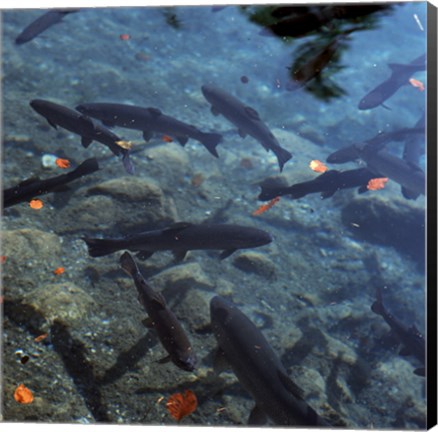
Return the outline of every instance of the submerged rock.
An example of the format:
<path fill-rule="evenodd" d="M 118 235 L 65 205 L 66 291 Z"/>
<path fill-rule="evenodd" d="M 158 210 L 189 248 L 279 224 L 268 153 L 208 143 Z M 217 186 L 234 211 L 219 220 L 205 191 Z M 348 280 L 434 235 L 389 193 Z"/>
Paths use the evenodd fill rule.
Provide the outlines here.
<path fill-rule="evenodd" d="M 233 264 L 236 268 L 248 273 L 253 273 L 264 277 L 268 279 L 272 279 L 275 278 L 275 266 L 273 262 L 268 258 L 262 254 L 257 252 L 244 252 L 234 259 Z"/>
<path fill-rule="evenodd" d="M 53 322 L 56 318 L 66 324 L 70 325 L 87 317 L 88 314 L 95 305 L 93 298 L 83 290 L 71 282 L 65 282 L 63 283 L 45 284 L 28 293 L 24 298 L 24 303 L 32 307 L 43 315 L 49 322 Z"/>
<path fill-rule="evenodd" d="M 177 219 L 177 214 L 173 199 L 165 197 L 160 187 L 151 179 L 129 176 L 107 180 L 89 188 L 86 192 L 88 196 L 80 200 L 77 205 L 64 208 L 60 213 L 60 220 L 69 220 L 68 226 L 58 225 L 59 232 L 96 231 L 109 230 L 120 235 L 170 224 Z"/>
<path fill-rule="evenodd" d="M 61 243 L 59 238 L 54 234 L 35 229 L 20 229 L 16 230 L 2 231 L 2 253 L 7 259 L 2 267 L 3 279 L 5 290 L 9 295 L 17 296 L 38 285 L 43 275 L 50 275 L 55 268 L 59 267 L 61 252 Z"/>
<path fill-rule="evenodd" d="M 149 279 L 152 286 L 158 287 L 171 293 L 177 291 L 192 289 L 211 290 L 213 289 L 213 285 L 208 278 L 198 263 L 189 263 L 176 266 L 161 272 Z"/>

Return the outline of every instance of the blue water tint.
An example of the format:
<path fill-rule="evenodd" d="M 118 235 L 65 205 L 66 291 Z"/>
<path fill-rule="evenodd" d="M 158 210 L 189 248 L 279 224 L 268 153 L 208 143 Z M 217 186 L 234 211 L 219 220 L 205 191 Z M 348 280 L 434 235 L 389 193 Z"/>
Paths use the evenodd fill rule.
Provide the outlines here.
<path fill-rule="evenodd" d="M 408 83 L 411 77 L 427 86 L 426 72 L 419 67 L 382 106 L 361 110 L 358 106 L 363 97 L 391 76 L 390 64 L 407 65 L 426 52 L 426 3 L 412 1 L 358 20 L 333 19 L 302 37 L 278 38 L 254 19 L 262 8 L 229 6 L 215 12 L 211 6 L 195 7 L 85 9 L 72 13 L 27 43 L 16 45 L 17 34 L 46 11 L 18 10 L 3 12 L 3 186 L 8 189 L 31 177 L 49 178 L 66 173 L 55 165 L 42 166 L 43 155 L 69 159 L 73 169 L 87 158 L 97 157 L 101 170 L 69 184 L 69 190 L 38 196 L 45 205 L 39 212 L 30 208 L 27 199 L 3 211 L 4 342 L 5 420 L 12 421 L 106 422 L 130 424 L 176 424 L 164 405 L 170 394 L 191 389 L 198 397 L 198 409 L 180 422 L 184 425 L 245 425 L 254 402 L 233 374 L 217 375 L 213 372 L 213 353 L 217 344 L 210 327 L 209 302 L 215 294 L 230 298 L 261 330 L 283 364 L 289 377 L 304 391 L 304 400 L 333 427 L 419 429 L 425 428 L 425 379 L 412 372 L 422 364 L 413 356 L 400 356 L 401 341 L 389 335 L 389 324 L 371 309 L 380 287 L 384 306 L 407 327 L 414 325 L 425 334 L 424 190 L 416 199 L 407 199 L 400 190 L 425 170 L 424 135 L 419 133 L 389 139 L 382 150 L 400 161 L 409 141 L 413 152 L 406 174 L 400 178 L 401 167 L 374 168 L 361 147 L 379 134 L 413 127 L 424 113 L 426 92 Z M 120 251 L 103 257 L 90 257 L 82 238 L 114 238 L 165 227 L 178 222 L 236 224 L 268 231 L 274 241 L 256 249 L 238 250 L 225 260 L 218 260 L 219 251 L 190 251 L 183 261 L 176 262 L 169 252 L 159 251 L 137 265 L 154 290 L 161 292 L 189 335 L 199 362 L 194 374 L 159 362 L 166 354 L 153 330 L 141 325 L 147 314 L 137 300 L 133 280 L 119 268 Z M 45 99 L 72 109 L 86 103 L 105 102 L 151 107 L 207 133 L 222 133 L 217 159 L 193 136 L 180 146 L 177 135 L 159 129 L 146 144 L 140 130 L 117 126 L 111 129 L 129 147 L 135 175 L 128 174 L 121 159 L 97 141 L 84 148 L 78 135 L 59 126 L 56 130 L 28 105 L 33 99 Z M 283 181 L 283 187 L 311 181 L 322 175 L 309 169 L 310 160 L 326 161 L 330 153 L 358 143 L 361 153 L 345 164 L 326 163 L 330 171 L 369 168 L 376 177 L 390 177 L 383 190 L 367 190 L 367 183 L 331 191 L 325 199 L 307 189 L 303 196 L 274 189 L 281 200 L 256 216 L 253 212 L 266 203 L 257 199 L 262 181 Z M 251 120 L 267 125 L 258 140 L 250 130 L 240 136 L 235 123 L 213 113 L 200 87 L 215 86 L 241 100 Z M 336 50 L 314 78 L 291 81 L 291 70 L 298 72 L 297 59 L 310 63 L 332 43 Z M 40 398 L 31 414 L 11 398 L 17 384 L 23 382 Z M 293 154 L 280 173 L 269 130 L 282 148 Z M 44 331 L 50 335 L 42 344 L 32 340 Z M 52 271 L 62 265 L 66 273 L 56 277 Z M 17 350 L 32 358 L 24 365 Z"/>

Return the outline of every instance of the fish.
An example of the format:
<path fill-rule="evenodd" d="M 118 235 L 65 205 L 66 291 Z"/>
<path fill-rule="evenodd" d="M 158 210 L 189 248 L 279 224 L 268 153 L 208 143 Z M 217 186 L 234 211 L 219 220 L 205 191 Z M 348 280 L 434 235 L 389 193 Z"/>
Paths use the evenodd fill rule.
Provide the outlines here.
<path fill-rule="evenodd" d="M 414 128 L 418 128 L 424 132 L 419 134 L 409 135 L 405 137 L 405 141 L 402 158 L 406 162 L 415 166 L 419 166 L 421 156 L 424 155 L 425 149 L 425 111 L 415 125 Z M 403 196 L 407 199 L 415 199 L 415 194 L 412 198 L 410 192 L 402 187 L 402 192 Z"/>
<path fill-rule="evenodd" d="M 45 13 L 32 22 L 19 34 L 15 40 L 16 45 L 21 45 L 32 40 L 33 39 L 53 25 L 59 23 L 67 14 L 78 12 L 80 9 L 54 9 Z"/>
<path fill-rule="evenodd" d="M 194 370 L 196 366 L 197 358 L 189 340 L 181 324 L 175 315 L 168 306 L 165 299 L 161 293 L 156 291 L 149 285 L 140 271 L 134 259 L 128 252 L 124 252 L 120 258 L 120 263 L 121 267 L 133 280 L 137 289 L 138 295 L 138 300 L 148 314 L 148 318 L 146 321 L 146 326 L 155 330 L 161 343 L 168 355 L 159 361 L 161 363 L 171 362 L 181 369 L 189 372 Z"/>
<path fill-rule="evenodd" d="M 403 128 L 389 132 L 380 132 L 372 138 L 363 142 L 350 145 L 334 152 L 329 155 L 326 160 L 329 163 L 339 164 L 340 163 L 344 163 L 358 159 L 361 152 L 366 146 L 370 152 L 371 150 L 378 151 L 382 150 L 389 142 L 398 141 L 403 141 L 411 137 L 424 135 L 425 131 L 425 125 L 424 122 L 422 124 L 418 123 L 412 128 Z"/>
<path fill-rule="evenodd" d="M 360 159 L 366 163 L 368 169 L 376 174 L 375 177 L 386 177 L 396 182 L 402 186 L 402 192 L 404 196 L 415 201 L 420 195 L 425 195 L 426 183 L 425 174 L 423 170 L 418 166 L 383 150 L 377 152 L 372 148 L 366 147 L 359 152 Z"/>
<path fill-rule="evenodd" d="M 114 155 L 121 156 L 125 170 L 130 174 L 134 174 L 134 167 L 129 157 L 129 150 L 125 149 L 116 143 L 122 141 L 119 137 L 106 128 L 95 122 L 89 117 L 69 108 L 47 100 L 35 99 L 30 102 L 30 106 L 39 114 L 46 118 L 49 124 L 55 129 L 59 126 L 69 131 L 81 136 L 81 143 L 84 148 L 88 148 L 92 141 L 97 141 L 107 146 Z"/>
<path fill-rule="evenodd" d="M 180 121 L 163 113 L 159 109 L 151 107 L 142 107 L 131 105 L 112 103 L 85 103 L 77 106 L 75 109 L 82 113 L 102 121 L 103 124 L 109 127 L 117 126 L 142 131 L 144 140 L 148 142 L 154 134 L 167 135 L 175 137 L 178 142 L 183 146 L 186 144 L 189 138 L 199 141 L 213 156 L 219 157 L 216 147 L 222 139 L 222 135 L 215 133 L 206 133 L 201 131 L 194 126 Z"/>
<path fill-rule="evenodd" d="M 267 151 L 272 150 L 277 157 L 279 166 L 281 172 L 285 163 L 292 158 L 292 154 L 287 150 L 282 148 L 275 137 L 264 122 L 260 118 L 258 112 L 254 109 L 246 105 L 232 95 L 223 90 L 211 85 L 203 85 L 201 89 L 204 96 L 211 105 L 211 112 L 215 115 L 222 114 L 224 117 L 238 128 L 239 135 L 243 138 L 247 135 L 251 136 L 259 142 Z"/>
<path fill-rule="evenodd" d="M 12 206 L 21 202 L 28 201 L 36 196 L 43 195 L 53 191 L 62 186 L 86 175 L 93 173 L 99 169 L 98 163 L 95 158 L 90 158 L 81 163 L 77 168 L 65 174 L 42 180 L 35 178 L 28 179 L 23 181 L 16 186 L 3 190 L 3 207 L 6 208 Z"/>
<path fill-rule="evenodd" d="M 415 375 L 425 376 L 426 372 L 426 351 L 425 338 L 414 325 L 408 327 L 388 311 L 385 306 L 382 299 L 382 291 L 379 285 L 376 290 L 376 299 L 370 309 L 375 313 L 383 317 L 385 321 L 390 327 L 392 332 L 404 347 L 400 352 L 400 355 L 413 355 L 423 366 L 414 370 Z"/>
<path fill-rule="evenodd" d="M 388 65 L 392 72 L 391 76 L 371 91 L 359 101 L 358 108 L 361 110 L 366 110 L 374 108 L 381 105 L 385 107 L 384 102 L 392 96 L 403 86 L 409 84 L 409 80 L 414 72 L 425 70 L 426 66 L 426 54 L 423 54 L 408 64 L 398 64 L 392 63 Z"/>
<path fill-rule="evenodd" d="M 265 231 L 252 227 L 228 224 L 194 224 L 186 222 L 178 222 L 164 229 L 154 230 L 131 235 L 120 239 L 104 239 L 83 237 L 83 240 L 87 243 L 89 255 L 95 257 L 107 255 L 125 249 L 134 252 L 138 252 L 137 256 L 142 259 L 147 259 L 158 251 L 171 250 L 177 260 L 182 260 L 189 250 L 224 250 L 220 255 L 221 260 L 226 258 L 239 249 L 253 248 L 268 244 L 272 241 L 271 236 Z"/>
<path fill-rule="evenodd" d="M 287 186 L 271 179 L 266 180 L 260 184 L 261 190 L 258 199 L 264 201 L 270 200 L 277 196 L 282 196 L 287 195 L 294 199 L 298 199 L 313 193 L 321 193 L 321 199 L 325 199 L 331 197 L 338 191 L 342 189 L 346 189 L 358 187 L 359 194 L 367 191 L 367 187 L 369 180 L 376 178 L 376 174 L 365 168 L 359 168 L 348 171 L 329 170 L 320 175 L 312 180 L 294 184 L 291 186 Z"/>
<path fill-rule="evenodd" d="M 278 357 L 262 333 L 248 317 L 232 303 L 219 296 L 214 296 L 210 303 L 211 326 L 218 345 L 214 366 L 217 371 L 230 366 L 242 386 L 255 399 L 255 406 L 249 417 L 248 424 L 253 425 L 265 424 L 268 418 L 278 425 L 289 426 L 293 425 L 304 426 L 330 426 L 328 422 L 317 414 L 315 410 L 304 401 L 302 389 L 289 378 L 285 369 Z"/>

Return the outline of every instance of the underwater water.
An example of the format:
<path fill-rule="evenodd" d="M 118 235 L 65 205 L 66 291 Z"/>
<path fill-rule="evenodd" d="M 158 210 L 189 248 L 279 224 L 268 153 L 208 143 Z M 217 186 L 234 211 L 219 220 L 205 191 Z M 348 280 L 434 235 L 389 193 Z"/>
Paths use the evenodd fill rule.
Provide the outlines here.
<path fill-rule="evenodd" d="M 55 23 L 40 33 L 17 39 L 24 28 L 47 12 L 39 9 L 2 11 L 3 127 L 3 196 L 2 234 L 3 380 L 3 421 L 175 425 L 178 421 L 170 411 L 182 414 L 181 425 L 246 425 L 255 399 L 271 424 L 311 426 L 316 418 L 307 415 L 280 420 L 283 411 L 292 417 L 300 402 L 312 407 L 327 424 L 338 428 L 425 429 L 426 411 L 424 361 L 425 308 L 425 271 L 424 122 L 426 75 L 422 56 L 426 51 L 426 2 L 384 5 L 369 11 L 360 7 L 210 6 L 83 9 L 54 17 Z M 144 325 L 148 306 L 155 312 L 165 310 L 163 298 L 184 330 L 197 359 L 194 370 L 175 361 L 159 362 L 168 354 L 156 329 Z M 230 301 L 259 329 L 245 334 L 243 321 L 227 331 L 228 320 L 218 313 L 216 326 L 211 323 L 210 301 L 217 295 Z M 100 170 L 90 169 L 80 178 L 57 178 L 51 186 L 35 183 L 71 172 L 89 158 L 96 158 Z M 90 256 L 95 239 L 118 239 L 132 235 L 112 250 L 105 242 L 105 256 Z M 193 392 L 191 409 L 168 404 L 171 394 Z M 276 356 L 258 364 L 260 331 Z M 330 154 L 353 145 L 346 164 L 327 162 Z M 134 278 L 142 290 L 145 282 L 162 295 L 139 300 Z M 170 349 L 184 337 L 172 334 L 174 323 L 165 315 Z M 31 404 L 14 396 L 20 383 L 33 392 Z M 129 249 L 142 275 L 119 261 Z M 128 107 L 102 106 L 92 109 L 91 103 L 114 103 L 154 109 L 130 111 Z M 229 367 L 218 371 L 218 343 Z M 329 171 L 312 171 L 310 161 L 321 161 Z M 275 400 L 281 389 L 287 399 L 285 407 Z M 256 390 L 249 388 L 257 379 L 262 383 Z M 368 181 L 385 178 L 377 187 Z M 217 337 L 223 324 L 226 338 Z M 338 173 L 352 171 L 348 179 Z"/>

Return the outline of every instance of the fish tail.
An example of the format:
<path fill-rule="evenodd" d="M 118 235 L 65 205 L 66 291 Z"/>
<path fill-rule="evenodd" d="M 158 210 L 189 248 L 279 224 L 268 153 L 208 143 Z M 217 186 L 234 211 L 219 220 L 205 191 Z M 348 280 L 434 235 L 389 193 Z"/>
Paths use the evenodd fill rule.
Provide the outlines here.
<path fill-rule="evenodd" d="M 135 173 L 135 168 L 129 156 L 129 152 L 127 152 L 123 154 L 122 159 L 123 164 L 126 172 L 131 175 L 134 175 Z"/>
<path fill-rule="evenodd" d="M 96 158 L 89 158 L 80 164 L 77 168 L 70 172 L 71 177 L 74 178 L 78 178 L 92 173 L 100 169 Z"/>
<path fill-rule="evenodd" d="M 120 264 L 122 268 L 125 272 L 131 276 L 138 272 L 138 268 L 133 258 L 129 252 L 125 252 L 121 255 L 120 260 Z"/>
<path fill-rule="evenodd" d="M 283 168 L 285 163 L 293 157 L 291 153 L 288 151 L 280 147 L 276 148 L 275 147 L 274 153 L 276 154 L 278 161 L 280 169 L 280 172 L 282 172 Z"/>
<path fill-rule="evenodd" d="M 385 311 L 382 300 L 382 296 L 380 287 L 378 287 L 376 291 L 376 299 L 372 305 L 371 308 L 371 310 L 375 313 L 379 315 L 383 315 L 385 312 Z"/>
<path fill-rule="evenodd" d="M 220 142 L 222 139 L 222 135 L 217 133 L 204 133 L 201 138 L 200 141 L 207 149 L 212 155 L 218 158 L 219 156 L 217 152 L 216 147 Z"/>
<path fill-rule="evenodd" d="M 111 239 L 103 239 L 91 238 L 83 237 L 82 240 L 84 240 L 88 248 L 88 252 L 91 257 L 98 257 L 108 255 L 113 253 L 119 250 L 124 248 L 123 241 Z"/>

